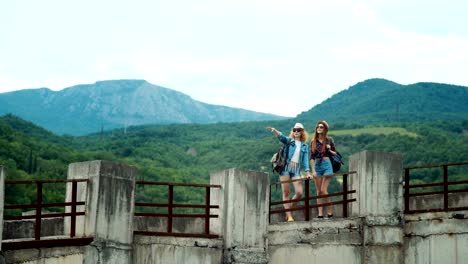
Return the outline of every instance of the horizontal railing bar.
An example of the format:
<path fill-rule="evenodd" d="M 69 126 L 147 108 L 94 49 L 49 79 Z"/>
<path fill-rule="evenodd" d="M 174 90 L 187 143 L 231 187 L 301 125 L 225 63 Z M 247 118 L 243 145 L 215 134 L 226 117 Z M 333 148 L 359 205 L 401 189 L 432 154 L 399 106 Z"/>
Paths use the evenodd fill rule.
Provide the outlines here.
<path fill-rule="evenodd" d="M 155 185 L 172 186 L 176 186 L 195 187 L 208 187 L 217 188 L 221 188 L 221 185 L 202 184 L 196 184 L 182 183 L 178 183 L 160 182 L 156 182 L 140 181 L 136 181 L 136 184 L 147 185 Z"/>
<path fill-rule="evenodd" d="M 74 238 L 52 239 L 40 240 L 18 241 L 2 241 L 2 251 L 15 250 L 23 249 L 52 247 L 75 246 L 83 246 L 88 245 L 95 239 L 92 237 L 82 237 L 80 238 Z"/>
<path fill-rule="evenodd" d="M 159 236 L 166 236 L 185 237 L 194 237 L 213 238 L 219 238 L 219 235 L 212 234 L 194 233 L 183 233 L 165 232 L 161 232 L 143 231 L 134 231 L 135 236 L 136 235 L 140 235 Z"/>
<path fill-rule="evenodd" d="M 9 181 L 5 181 L 5 184 L 23 184 L 40 183 L 57 183 L 76 182 L 88 182 L 88 179 L 67 179 L 65 180 L 21 180 Z"/>
<path fill-rule="evenodd" d="M 411 193 L 410 192 L 409 197 L 421 196 L 430 195 L 440 194 L 444 194 L 444 191 L 434 191 L 430 192 L 425 192 Z M 405 197 L 406 197 L 405 193 L 404 196 Z"/>
<path fill-rule="evenodd" d="M 204 214 L 173 214 L 171 215 L 172 217 L 189 218 L 204 218 L 207 216 Z M 134 213 L 135 216 L 157 217 L 168 217 L 169 215 L 166 213 Z M 218 218 L 218 215 L 209 215 L 210 218 Z"/>
<path fill-rule="evenodd" d="M 430 187 L 437 186 L 443 186 L 444 183 L 443 182 L 440 182 L 436 183 L 431 183 L 421 184 L 417 184 L 411 185 L 410 183 L 409 187 L 410 189 L 413 188 Z"/>
<path fill-rule="evenodd" d="M 36 218 L 36 214 L 32 215 L 20 216 L 6 216 L 5 215 L 4 220 L 19 220 L 34 219 Z M 72 216 L 72 214 L 70 213 L 48 213 L 46 214 L 41 214 L 41 219 L 45 218 L 64 217 L 68 216 Z M 80 215 L 85 215 L 85 212 L 77 212 L 75 215 L 79 216 Z"/>
<path fill-rule="evenodd" d="M 145 203 L 139 202 L 134 204 L 136 205 L 134 206 L 151 207 L 168 207 L 168 204 L 156 203 Z M 206 208 L 206 205 L 199 205 L 181 204 L 173 204 L 172 207 L 185 208 Z M 209 208 L 219 208 L 219 206 L 217 205 L 210 205 Z"/>
<path fill-rule="evenodd" d="M 409 169 L 426 168 L 440 167 L 447 166 L 465 165 L 467 165 L 468 164 L 468 160 L 467 162 L 460 162 L 452 163 L 440 164 L 426 165 L 418 166 L 406 167 L 402 169 Z"/>
<path fill-rule="evenodd" d="M 431 195 L 438 194 L 444 194 L 444 191 L 435 191 L 431 192 L 424 192 L 410 193 L 409 195 L 410 197 L 419 196 Z M 459 190 L 449 190 L 448 193 L 459 193 L 468 192 L 468 189 L 463 189 Z M 405 193 L 404 195 L 403 193 L 404 197 L 406 197 Z"/>
<path fill-rule="evenodd" d="M 6 205 L 5 204 L 4 209 L 17 209 L 32 208 L 36 208 L 37 204 L 29 204 L 25 205 Z M 41 208 L 52 207 L 66 206 L 70 206 L 74 205 L 70 202 L 65 202 L 67 203 L 55 203 L 41 204 Z M 75 205 L 85 205 L 85 202 L 76 202 Z"/>
<path fill-rule="evenodd" d="M 410 188 L 430 187 L 435 186 L 442 186 L 445 184 L 442 182 L 436 182 L 438 183 L 434 183 L 418 184 L 410 184 L 409 187 Z M 464 184 L 468 184 L 468 181 L 456 181 L 454 182 L 447 182 L 447 185 L 455 185 Z"/>
<path fill-rule="evenodd" d="M 336 196 L 340 196 L 344 194 L 344 192 L 340 192 L 338 193 L 334 193 L 325 195 L 311 196 L 308 198 L 311 200 L 321 198 L 332 197 Z M 275 205 L 288 203 L 295 202 L 305 201 L 305 198 L 297 198 L 299 199 L 294 199 L 285 201 L 271 202 L 270 205 Z M 346 193 L 351 194 L 356 193 L 356 190 L 351 190 Z"/>
<path fill-rule="evenodd" d="M 421 213 L 438 212 L 455 211 L 457 211 L 468 210 L 468 207 L 457 207 L 453 208 L 449 208 L 446 210 L 442 208 L 430 209 L 411 210 L 410 210 L 405 214 Z"/>
<path fill-rule="evenodd" d="M 355 202 L 357 200 L 353 198 L 354 199 L 349 199 L 345 201 L 338 201 L 326 203 L 323 203 L 319 205 L 309 205 L 309 208 L 316 208 L 331 205 L 337 205 L 347 203 Z M 303 204 L 302 206 L 298 206 L 293 209 L 270 209 L 270 214 L 274 214 L 281 213 L 289 211 L 300 211 L 305 209 L 305 207 Z"/>
<path fill-rule="evenodd" d="M 280 185 L 284 183 L 290 183 L 300 181 L 314 180 L 313 179 L 305 178 L 298 178 L 300 179 L 296 179 L 283 181 L 271 183 L 270 185 Z M 355 174 L 358 172 L 356 171 L 348 171 L 350 172 L 342 173 L 336 173 L 329 175 L 324 175 L 320 177 L 323 177 L 342 176 L 351 174 Z"/>

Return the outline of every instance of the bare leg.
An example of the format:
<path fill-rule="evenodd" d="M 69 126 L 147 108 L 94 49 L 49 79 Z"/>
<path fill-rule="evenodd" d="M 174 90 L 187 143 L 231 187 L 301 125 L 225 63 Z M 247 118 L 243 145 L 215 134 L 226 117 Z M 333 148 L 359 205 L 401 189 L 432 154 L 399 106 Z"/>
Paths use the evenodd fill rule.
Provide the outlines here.
<path fill-rule="evenodd" d="M 296 181 L 298 182 L 293 182 L 293 186 L 294 186 L 295 193 L 292 199 L 300 199 L 302 196 L 303 192 L 303 188 L 302 181 Z M 290 208 L 295 208 L 297 206 L 297 202 L 292 202 L 292 207 Z M 300 177 L 296 177 L 293 179 L 297 179 Z"/>
<path fill-rule="evenodd" d="M 322 190 L 322 186 L 324 178 L 322 177 L 316 177 L 315 180 L 315 184 L 318 197 L 320 195 L 322 195 L 321 190 Z M 323 216 L 323 207 L 319 206 L 321 207 L 318 207 L 318 216 Z M 322 198 L 317 198 L 317 205 L 318 205 L 322 204 Z"/>
<path fill-rule="evenodd" d="M 282 193 L 283 201 L 288 201 L 290 200 L 289 195 L 290 197 L 290 184 L 289 182 L 287 183 L 282 183 L 281 185 L 282 189 Z M 291 177 L 287 176 L 280 176 L 280 181 L 289 181 Z M 285 212 L 286 216 L 287 219 L 292 218 L 292 214 L 290 211 L 286 211 L 288 212 Z M 288 203 L 283 204 L 283 205 L 285 209 L 288 209 L 292 206 L 290 205 L 292 204 Z"/>
<path fill-rule="evenodd" d="M 331 177 L 324 177 L 323 182 L 322 180 L 321 191 L 322 195 L 327 195 L 328 193 L 328 186 L 331 180 Z M 329 206 L 327 206 L 327 213 L 328 215 L 333 214 L 333 206 L 331 205 Z M 329 203 L 331 199 L 329 198 L 331 197 L 327 197 L 323 199 L 325 199 L 325 203 Z"/>

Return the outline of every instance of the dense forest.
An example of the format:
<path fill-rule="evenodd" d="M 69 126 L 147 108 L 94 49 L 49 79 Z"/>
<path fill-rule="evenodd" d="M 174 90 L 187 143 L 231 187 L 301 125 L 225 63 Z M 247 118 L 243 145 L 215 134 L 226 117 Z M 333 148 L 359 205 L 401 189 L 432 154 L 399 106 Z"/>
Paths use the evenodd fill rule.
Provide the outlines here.
<path fill-rule="evenodd" d="M 272 125 L 287 134 L 296 120 L 289 120 L 266 122 L 252 122 L 205 124 L 152 125 L 138 126 L 104 132 L 81 137 L 57 136 L 31 123 L 9 114 L 0 118 L 0 164 L 6 168 L 6 180 L 45 179 L 65 179 L 68 163 L 100 159 L 122 162 L 135 166 L 139 170 L 138 180 L 170 182 L 197 183 L 208 183 L 210 172 L 236 167 L 269 173 L 272 182 L 277 181 L 277 175 L 272 173 L 270 165 L 270 158 L 280 145 L 276 137 L 264 128 Z M 349 123 L 331 124 L 331 134 L 346 162 L 341 171 L 347 171 L 347 160 L 350 155 L 365 150 L 374 150 L 401 153 L 403 160 L 403 166 L 413 166 L 468 161 L 468 144 L 467 140 L 468 120 L 443 120 L 427 123 L 401 123 L 373 124 L 368 126 Z M 35 192 L 30 185 L 6 185 L 6 204 L 27 204 L 35 201 Z M 137 201 L 166 201 L 166 192 L 158 188 L 137 188 Z M 47 202 L 59 202 L 64 200 L 65 184 L 49 184 L 43 189 Z M 441 181 L 441 170 L 429 169 L 416 174 L 413 178 L 413 183 Z M 183 202 L 200 202 L 203 198 L 202 193 L 192 189 L 185 189 L 176 193 L 176 200 Z M 450 180 L 468 179 L 468 166 L 461 166 L 450 171 Z M 336 191 L 340 188 L 339 181 L 333 179 L 330 191 Z M 6 212 L 13 215 L 20 212 Z"/>

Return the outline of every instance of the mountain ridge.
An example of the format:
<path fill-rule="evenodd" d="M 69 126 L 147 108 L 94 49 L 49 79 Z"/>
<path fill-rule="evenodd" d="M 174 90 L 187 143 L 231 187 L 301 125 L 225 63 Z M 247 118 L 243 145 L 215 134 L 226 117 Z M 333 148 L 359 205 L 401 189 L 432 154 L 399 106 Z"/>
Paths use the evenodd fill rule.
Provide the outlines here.
<path fill-rule="evenodd" d="M 236 122 L 249 121 L 279 120 L 288 118 L 270 114 L 257 112 L 243 109 L 204 103 L 193 99 L 186 94 L 163 87 L 151 84 L 144 80 L 108 80 L 106 81 L 99 81 L 93 84 L 83 84 L 72 86 L 56 92 L 46 88 L 30 89 L 0 94 L 0 114 L 11 113 L 42 126 L 58 134 L 64 133 L 74 135 L 79 135 L 132 125 L 155 124 Z"/>

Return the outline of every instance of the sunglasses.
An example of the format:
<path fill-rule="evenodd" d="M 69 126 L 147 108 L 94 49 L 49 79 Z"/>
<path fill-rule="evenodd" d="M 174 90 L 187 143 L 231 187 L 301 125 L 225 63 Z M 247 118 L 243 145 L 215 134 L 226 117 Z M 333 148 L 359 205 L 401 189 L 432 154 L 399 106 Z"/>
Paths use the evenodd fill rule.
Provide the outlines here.
<path fill-rule="evenodd" d="M 293 128 L 293 130 L 291 131 L 296 132 L 300 132 L 304 130 L 301 128 Z"/>
<path fill-rule="evenodd" d="M 320 128 L 323 129 L 325 127 L 321 125 L 320 125 L 316 127 L 316 129 Z"/>

